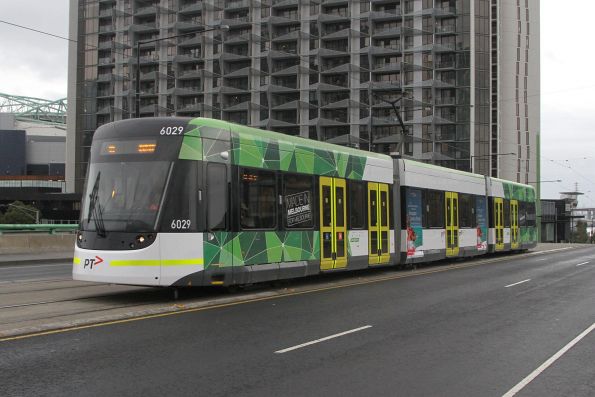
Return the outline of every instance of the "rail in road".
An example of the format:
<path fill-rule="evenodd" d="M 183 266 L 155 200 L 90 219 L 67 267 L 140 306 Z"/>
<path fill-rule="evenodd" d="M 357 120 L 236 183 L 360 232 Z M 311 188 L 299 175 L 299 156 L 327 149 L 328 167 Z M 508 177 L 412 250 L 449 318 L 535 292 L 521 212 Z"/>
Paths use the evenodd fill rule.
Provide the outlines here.
<path fill-rule="evenodd" d="M 529 257 L 559 254 L 563 256 L 563 252 L 572 248 L 568 246 L 547 248 L 523 254 L 507 255 L 452 262 L 446 262 L 409 271 L 382 270 L 376 269 L 357 272 L 320 276 L 279 283 L 267 283 L 251 286 L 231 294 L 226 290 L 207 288 L 196 288 L 184 290 L 180 300 L 174 300 L 171 289 L 108 285 L 71 281 L 70 276 L 71 264 L 61 264 L 0 267 L 0 280 L 8 274 L 12 277 L 12 281 L 0 281 L 0 338 L 99 323 L 124 320 L 136 317 L 151 316 L 247 301 L 273 298 L 290 294 L 299 294 L 423 275 L 482 265 L 492 264 Z M 50 266 L 61 271 L 52 276 L 42 271 L 31 274 L 35 269 L 46 269 Z M 13 273 L 20 268 L 21 275 Z"/>
<path fill-rule="evenodd" d="M 595 306 L 591 303 L 595 292 L 595 246 L 442 264 L 413 271 L 380 271 L 316 278 L 289 283 L 283 288 L 261 286 L 236 294 L 186 291 L 177 302 L 164 289 L 118 290 L 111 296 L 105 286 L 89 285 L 87 295 L 78 289 L 80 301 L 55 304 L 133 304 L 132 300 L 143 298 L 160 301 L 150 307 L 170 310 L 139 315 L 137 308 L 123 308 L 136 315 L 125 319 L 90 323 L 65 329 L 0 339 L 0 394 L 72 394 L 78 391 L 90 394 L 131 394 L 158 395 L 174 391 L 179 394 L 239 395 L 435 395 L 452 396 L 471 395 L 494 396 L 593 395 L 592 358 L 595 353 Z M 5 310 L 56 309 L 53 303 Z M 35 288 L 30 283 L 20 283 L 22 288 Z M 113 315 L 108 308 L 97 313 Z M 64 281 L 52 281 L 65 287 Z"/>

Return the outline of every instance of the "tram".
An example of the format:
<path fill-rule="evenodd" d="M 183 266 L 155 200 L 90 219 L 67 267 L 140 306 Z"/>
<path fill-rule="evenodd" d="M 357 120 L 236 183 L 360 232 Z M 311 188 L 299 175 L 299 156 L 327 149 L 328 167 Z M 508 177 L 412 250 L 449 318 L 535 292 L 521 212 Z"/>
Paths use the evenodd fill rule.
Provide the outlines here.
<path fill-rule="evenodd" d="M 530 186 L 484 176 L 253 128 L 208 118 L 144 118 L 119 121 L 101 126 L 94 135 L 75 246 L 73 278 L 77 280 L 136 285 L 171 286 L 239 285 L 273 280 L 303 277 L 321 273 L 410 264 L 499 252 L 528 250 L 536 245 L 535 190 Z"/>

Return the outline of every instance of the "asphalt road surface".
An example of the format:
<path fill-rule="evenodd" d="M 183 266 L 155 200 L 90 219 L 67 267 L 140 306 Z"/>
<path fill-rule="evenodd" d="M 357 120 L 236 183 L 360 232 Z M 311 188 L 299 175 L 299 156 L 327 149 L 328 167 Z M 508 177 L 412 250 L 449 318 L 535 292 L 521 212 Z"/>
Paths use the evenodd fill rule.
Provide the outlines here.
<path fill-rule="evenodd" d="M 72 279 L 72 261 L 61 263 L 46 263 L 24 264 L 15 263 L 14 265 L 6 265 L 0 266 L 0 284 L 9 282 L 32 281 L 50 280 L 61 279 Z"/>
<path fill-rule="evenodd" d="M 595 326 L 595 248 L 589 247 L 521 257 L 508 257 L 505 261 L 409 277 L 317 291 L 111 324 L 13 340 L 0 340 L 0 396 L 57 395 L 99 395 L 299 396 L 510 396 L 517 392 L 519 396 L 595 396 L 595 332 L 590 332 Z"/>

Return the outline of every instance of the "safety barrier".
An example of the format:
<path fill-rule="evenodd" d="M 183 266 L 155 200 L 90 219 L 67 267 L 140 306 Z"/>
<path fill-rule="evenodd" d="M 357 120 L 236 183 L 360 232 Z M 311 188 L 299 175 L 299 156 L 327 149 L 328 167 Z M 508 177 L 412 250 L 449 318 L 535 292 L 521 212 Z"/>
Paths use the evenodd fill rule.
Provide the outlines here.
<path fill-rule="evenodd" d="M 4 233 L 47 233 L 51 234 L 60 233 L 70 233 L 75 232 L 78 228 L 78 224 L 0 224 L 0 235 Z"/>

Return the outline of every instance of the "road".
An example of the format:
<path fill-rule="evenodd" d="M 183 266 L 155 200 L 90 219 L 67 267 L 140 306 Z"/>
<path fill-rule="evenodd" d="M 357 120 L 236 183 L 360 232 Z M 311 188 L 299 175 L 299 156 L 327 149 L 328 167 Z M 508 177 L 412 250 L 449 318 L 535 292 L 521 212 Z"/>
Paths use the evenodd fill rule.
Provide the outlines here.
<path fill-rule="evenodd" d="M 9 282 L 28 281 L 54 280 L 71 278 L 72 272 L 72 262 L 56 263 L 42 263 L 28 264 L 24 265 L 15 263 L 14 265 L 8 265 L 0 266 L 0 284 Z"/>
<path fill-rule="evenodd" d="M 431 272 L 410 277 L 397 277 L 286 295 L 233 303 L 190 311 L 18 339 L 0 340 L 0 395 L 162 395 L 167 394 L 225 396 L 305 396 L 314 395 L 337 396 L 502 396 L 518 388 L 518 396 L 595 396 L 594 358 L 595 354 L 595 332 L 587 332 L 595 322 L 595 248 L 589 247 L 534 255 L 506 257 L 503 261 L 442 271 Z"/>

